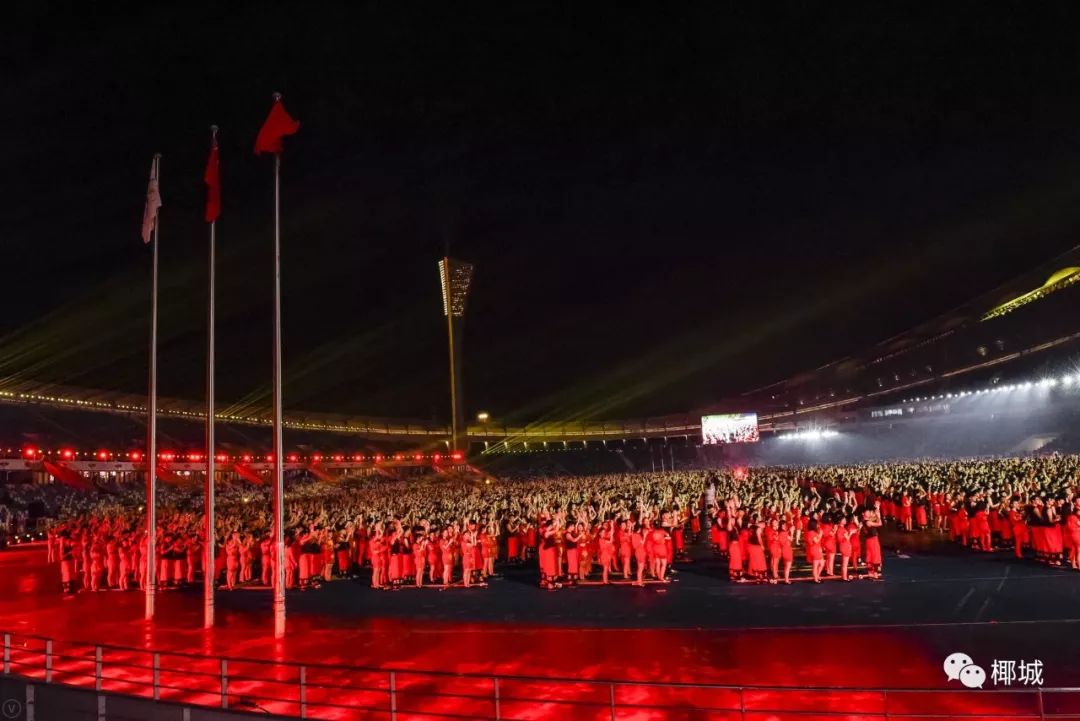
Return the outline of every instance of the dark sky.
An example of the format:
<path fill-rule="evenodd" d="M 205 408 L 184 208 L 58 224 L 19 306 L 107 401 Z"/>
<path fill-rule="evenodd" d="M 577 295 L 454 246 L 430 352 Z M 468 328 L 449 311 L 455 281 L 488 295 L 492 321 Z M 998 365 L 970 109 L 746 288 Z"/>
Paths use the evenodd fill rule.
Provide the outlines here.
<path fill-rule="evenodd" d="M 200 222 L 209 124 L 220 124 L 224 197 L 220 239 L 220 398 L 242 405 L 266 404 L 270 376 L 271 161 L 250 151 L 275 89 L 302 127 L 287 143 L 282 178 L 287 408 L 446 418 L 445 337 L 435 263 L 444 250 L 478 264 L 466 331 L 466 392 L 470 414 L 483 407 L 500 419 L 617 417 L 688 410 L 837 358 L 938 314 L 1076 244 L 1080 227 L 1080 54 L 1076 13 L 1065 3 L 791 4 L 789 8 L 656 3 L 652 9 L 488 6 L 391 2 L 173 5 L 167 9 L 36 2 L 8 7 L 0 44 L 4 277 L 0 335 L 0 375 L 141 392 L 145 383 L 149 254 L 137 235 L 150 156 L 162 151 L 161 393 L 198 398 L 203 384 L 206 227 Z"/>

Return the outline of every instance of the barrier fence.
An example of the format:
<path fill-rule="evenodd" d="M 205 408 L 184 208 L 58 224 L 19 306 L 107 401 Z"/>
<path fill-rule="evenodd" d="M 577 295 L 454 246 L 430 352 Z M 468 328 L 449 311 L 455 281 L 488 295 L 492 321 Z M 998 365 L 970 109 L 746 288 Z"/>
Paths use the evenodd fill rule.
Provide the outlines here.
<path fill-rule="evenodd" d="M 434 721 L 438 719 L 488 719 L 496 721 L 636 721 L 674 719 L 689 721 L 777 721 L 790 718 L 813 720 L 960 719 L 987 721 L 1002 719 L 1080 719 L 1080 688 L 911 689 L 748 686 L 472 674 L 312 663 L 303 664 L 85 643 L 3 632 L 3 673 L 28 680 L 181 704 L 311 719 L 364 719 L 394 721 Z"/>

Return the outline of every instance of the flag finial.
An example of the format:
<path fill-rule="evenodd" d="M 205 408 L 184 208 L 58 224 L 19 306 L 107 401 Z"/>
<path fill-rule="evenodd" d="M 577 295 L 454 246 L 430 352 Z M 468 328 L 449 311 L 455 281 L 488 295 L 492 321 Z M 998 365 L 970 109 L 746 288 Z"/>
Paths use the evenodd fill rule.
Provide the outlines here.
<path fill-rule="evenodd" d="M 219 126 L 215 124 L 214 124 L 209 127 L 213 136 L 216 136 L 218 132 L 219 128 Z"/>
<path fill-rule="evenodd" d="M 163 154 L 159 153 L 155 153 L 153 157 L 156 160 L 161 158 Z"/>
<path fill-rule="evenodd" d="M 276 92 L 272 93 L 272 99 L 275 101 L 280 101 L 282 98 L 282 94 L 279 92 Z"/>

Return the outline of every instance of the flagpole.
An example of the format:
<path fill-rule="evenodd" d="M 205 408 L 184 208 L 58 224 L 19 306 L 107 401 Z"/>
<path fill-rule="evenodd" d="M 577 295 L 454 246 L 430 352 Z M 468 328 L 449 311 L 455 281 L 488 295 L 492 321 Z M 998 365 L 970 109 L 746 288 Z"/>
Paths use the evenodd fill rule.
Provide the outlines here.
<path fill-rule="evenodd" d="M 273 603 L 275 638 L 282 638 L 285 634 L 286 607 L 285 594 L 285 574 L 283 472 L 282 405 L 282 365 L 281 310 L 280 247 L 280 165 L 281 153 L 277 151 L 274 155 L 274 292 L 273 389 L 273 451 L 274 473 L 273 517 L 275 558 L 274 569 L 274 594 Z M 274 101 L 280 100 L 280 93 L 274 93 Z"/>
<path fill-rule="evenodd" d="M 157 331 L 158 295 L 159 211 L 155 209 L 153 240 L 151 322 L 148 415 L 148 435 L 146 460 L 147 468 L 147 489 L 146 493 L 147 533 L 145 587 L 145 620 L 153 621 L 155 614 L 156 572 L 156 418 L 157 394 Z M 161 153 L 154 155 L 154 176 L 160 188 L 160 163 Z"/>
<path fill-rule="evenodd" d="M 215 369 L 215 288 L 216 254 L 216 219 L 210 222 L 209 235 L 208 322 L 207 359 L 207 401 L 206 456 L 207 468 L 205 480 L 205 520 L 206 524 L 205 539 L 204 584 L 204 628 L 212 628 L 215 623 L 215 565 L 216 543 L 215 504 Z M 216 145 L 218 126 L 211 126 L 212 143 Z"/>

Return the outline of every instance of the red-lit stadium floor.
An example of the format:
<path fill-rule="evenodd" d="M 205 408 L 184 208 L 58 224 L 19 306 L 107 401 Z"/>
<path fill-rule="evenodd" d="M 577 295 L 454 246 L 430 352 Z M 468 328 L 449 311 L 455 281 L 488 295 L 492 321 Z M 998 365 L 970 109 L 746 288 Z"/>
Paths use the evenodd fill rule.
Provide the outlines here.
<path fill-rule="evenodd" d="M 531 584 L 531 572 L 511 573 L 486 589 L 379 593 L 349 581 L 334 582 L 317 591 L 290 594 L 289 636 L 279 643 L 272 638 L 267 591 L 219 592 L 219 627 L 208 632 L 200 628 L 201 594 L 173 592 L 160 595 L 158 622 L 149 626 L 141 621 L 143 598 L 138 592 L 85 594 L 66 600 L 56 591 L 55 569 L 45 566 L 42 548 L 0 552 L 0 629 L 14 632 L 22 673 L 44 675 L 43 650 L 21 636 L 37 635 L 69 641 L 277 662 L 363 666 L 397 671 L 398 719 L 439 717 L 404 713 L 411 693 L 415 708 L 459 718 L 492 718 L 492 676 L 502 676 L 500 718 L 543 719 L 611 718 L 610 695 L 617 692 L 618 719 L 742 718 L 737 711 L 674 711 L 666 706 L 691 705 L 698 709 L 788 709 L 746 714 L 755 719 L 812 718 L 880 718 L 886 702 L 875 692 L 843 692 L 826 697 L 809 692 L 667 690 L 639 684 L 660 682 L 766 686 L 820 686 L 957 689 L 945 680 L 941 662 L 953 651 L 964 651 L 989 670 L 992 659 L 1043 660 L 1046 686 L 1080 686 L 1080 624 L 1080 575 L 992 557 L 946 554 L 887 558 L 888 581 L 782 587 L 732 585 L 710 563 L 682 566 L 678 582 L 664 588 L 599 587 L 546 592 Z M 363 673 L 308 668 L 308 716 L 332 718 L 388 718 L 386 672 Z M 931 711 L 953 719 L 969 712 L 1011 714 L 1036 711 L 1033 698 L 965 690 L 933 696 L 894 693 L 887 701 L 891 716 Z M 229 675 L 252 678 L 230 682 L 230 706 L 261 697 L 258 705 L 276 712 L 299 713 L 294 667 L 252 664 L 248 671 L 234 663 Z M 162 698 L 218 705 L 220 692 L 216 662 L 172 658 L 165 653 L 161 684 L 185 689 L 162 691 Z M 93 645 L 57 644 L 53 680 L 93 684 Z M 142 693 L 151 674 L 149 654 L 107 651 L 107 661 L 133 664 L 104 689 Z M 578 684 L 513 681 L 510 676 L 577 678 Z M 484 679 L 433 678 L 428 671 L 480 674 Z M 1054 709 L 1080 714 L 1080 701 L 1058 699 Z M 590 680 L 620 681 L 616 687 L 586 684 Z M 821 712 L 808 717 L 792 715 L 798 709 Z M 348 690 L 318 689 L 318 685 L 344 685 Z M 321 707 L 323 701 L 352 708 Z M 436 691 L 460 696 L 429 696 Z"/>

